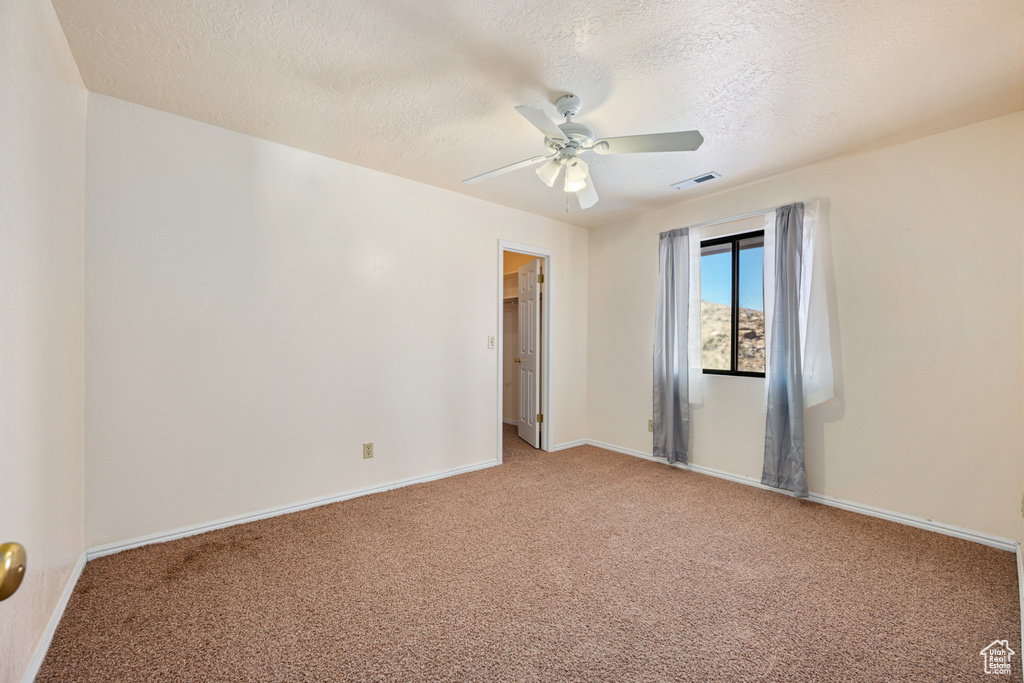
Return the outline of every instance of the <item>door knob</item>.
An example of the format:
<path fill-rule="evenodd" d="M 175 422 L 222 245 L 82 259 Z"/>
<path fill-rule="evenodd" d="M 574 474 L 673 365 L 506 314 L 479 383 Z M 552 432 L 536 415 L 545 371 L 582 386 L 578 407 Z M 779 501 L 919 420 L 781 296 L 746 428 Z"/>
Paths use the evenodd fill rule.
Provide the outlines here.
<path fill-rule="evenodd" d="M 17 543 L 5 543 L 0 546 L 0 601 L 4 600 L 12 595 L 19 587 L 23 579 L 26 567 L 26 554 L 23 546 Z"/>
<path fill-rule="evenodd" d="M 519 357 L 515 358 L 514 357 L 514 362 L 517 363 L 521 363 L 521 358 L 517 358 Z"/>

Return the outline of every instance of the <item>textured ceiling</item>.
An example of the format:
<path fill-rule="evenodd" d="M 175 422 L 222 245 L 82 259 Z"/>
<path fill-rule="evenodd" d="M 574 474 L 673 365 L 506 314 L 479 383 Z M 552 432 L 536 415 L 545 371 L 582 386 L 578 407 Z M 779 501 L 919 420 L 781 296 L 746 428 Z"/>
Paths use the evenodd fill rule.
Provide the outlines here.
<path fill-rule="evenodd" d="M 1020 0 L 789 0 L 628 0 L 159 0 L 53 0 L 85 82 L 92 91 L 583 226 L 596 226 L 630 213 L 680 201 L 838 155 L 920 137 L 1024 108 L 1024 3 Z M 565 193 L 544 186 L 529 168 L 470 186 L 460 180 L 544 152 L 542 136 L 512 109 L 520 103 L 543 108 L 554 118 L 554 99 L 571 91 L 583 99 L 579 120 L 601 137 L 699 129 L 707 140 L 697 152 L 605 156 L 587 155 L 601 200 L 593 209 L 565 211 Z M 699 187 L 675 191 L 671 183 L 716 170 L 723 178 Z"/>

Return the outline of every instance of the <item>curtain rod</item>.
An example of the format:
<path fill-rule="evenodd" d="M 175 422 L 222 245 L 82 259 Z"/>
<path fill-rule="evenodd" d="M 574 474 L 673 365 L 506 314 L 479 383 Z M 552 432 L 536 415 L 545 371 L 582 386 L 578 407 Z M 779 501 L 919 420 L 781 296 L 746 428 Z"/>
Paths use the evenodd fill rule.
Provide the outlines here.
<path fill-rule="evenodd" d="M 808 204 L 819 199 L 819 195 L 815 197 L 799 201 L 750 212 L 719 219 L 704 222 L 686 227 L 690 229 L 694 229 L 753 217 L 766 214 L 788 205 L 798 203 Z"/>

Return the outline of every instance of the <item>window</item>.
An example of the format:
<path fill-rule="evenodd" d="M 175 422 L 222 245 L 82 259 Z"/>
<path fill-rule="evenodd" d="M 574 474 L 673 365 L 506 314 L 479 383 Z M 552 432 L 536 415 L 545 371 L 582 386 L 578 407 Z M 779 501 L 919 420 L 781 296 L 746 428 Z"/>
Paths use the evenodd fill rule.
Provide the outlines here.
<path fill-rule="evenodd" d="M 701 279 L 701 340 L 703 373 L 708 374 L 720 374 L 761 377 L 765 376 L 765 347 L 763 273 L 764 231 L 757 231 L 701 241 L 700 275 Z"/>

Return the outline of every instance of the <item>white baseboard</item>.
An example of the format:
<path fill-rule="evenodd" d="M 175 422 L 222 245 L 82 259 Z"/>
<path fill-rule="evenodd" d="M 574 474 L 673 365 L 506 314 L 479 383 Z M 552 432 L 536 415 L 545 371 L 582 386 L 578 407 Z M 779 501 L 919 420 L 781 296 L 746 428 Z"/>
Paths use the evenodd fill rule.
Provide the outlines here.
<path fill-rule="evenodd" d="M 23 677 L 23 683 L 32 683 L 36 677 L 48 651 L 57 628 L 60 622 L 87 561 L 87 554 L 83 550 L 74 566 L 43 634 L 35 650 Z"/>
<path fill-rule="evenodd" d="M 567 442 L 553 446 L 550 450 L 550 452 L 554 452 L 571 448 L 588 445 L 588 442 L 585 440 L 576 440 L 578 441 Z"/>
<path fill-rule="evenodd" d="M 1011 552 L 1018 552 L 1018 543 L 1012 540 L 900 513 L 811 492 L 807 498 L 814 502 L 926 530 L 975 542 Z M 791 496 L 790 492 L 764 485 L 757 479 L 727 472 L 704 466 L 688 464 L 674 464 L 673 466 Z M 590 440 L 586 443 L 605 449 L 664 464 L 668 464 L 664 460 L 652 457 L 652 455 L 602 442 Z"/>
<path fill-rule="evenodd" d="M 119 542 L 92 547 L 86 550 L 88 560 L 151 544 L 164 542 L 195 535 L 218 529 L 286 514 L 353 498 L 453 476 L 497 465 L 498 460 L 491 460 L 391 482 L 384 484 L 362 488 L 302 502 L 268 509 L 168 531 Z"/>
<path fill-rule="evenodd" d="M 517 420 L 505 419 L 503 418 L 502 422 L 505 424 L 508 424 L 513 426 L 517 426 L 518 424 Z"/>
<path fill-rule="evenodd" d="M 811 493 L 808 498 L 812 501 L 866 515 L 883 519 L 926 530 L 974 542 L 1010 552 L 1016 552 L 1018 545 L 1016 541 L 927 519 L 912 516 L 819 494 Z"/>

